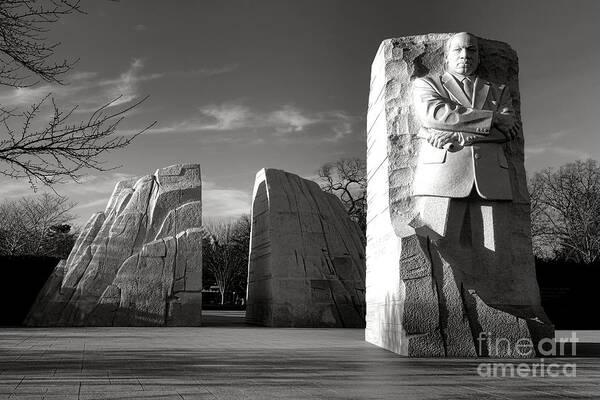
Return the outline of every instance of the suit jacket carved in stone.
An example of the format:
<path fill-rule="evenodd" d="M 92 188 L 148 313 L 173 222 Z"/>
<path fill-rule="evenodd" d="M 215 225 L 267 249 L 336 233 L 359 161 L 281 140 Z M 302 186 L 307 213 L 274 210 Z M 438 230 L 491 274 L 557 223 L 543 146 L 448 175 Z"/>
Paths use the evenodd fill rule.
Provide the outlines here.
<path fill-rule="evenodd" d="M 420 195 L 459 198 L 469 197 L 474 185 L 481 198 L 492 200 L 512 200 L 512 193 L 507 162 L 502 142 L 504 138 L 503 134 L 492 127 L 493 112 L 502 110 L 506 113 L 514 113 L 512 102 L 508 88 L 479 78 L 475 79 L 472 99 L 468 98 L 458 83 L 450 73 L 446 72 L 442 75 L 415 79 L 413 89 L 413 101 L 416 113 L 422 125 L 419 137 L 427 137 L 432 130 L 459 132 L 467 138 L 465 147 L 458 147 L 458 151 L 450 151 L 444 148 L 439 149 L 431 145 L 425 140 L 421 140 L 419 153 L 413 184 L 413 195 Z M 469 138 L 475 139 L 469 143 Z M 491 142 L 480 142 L 484 140 Z"/>

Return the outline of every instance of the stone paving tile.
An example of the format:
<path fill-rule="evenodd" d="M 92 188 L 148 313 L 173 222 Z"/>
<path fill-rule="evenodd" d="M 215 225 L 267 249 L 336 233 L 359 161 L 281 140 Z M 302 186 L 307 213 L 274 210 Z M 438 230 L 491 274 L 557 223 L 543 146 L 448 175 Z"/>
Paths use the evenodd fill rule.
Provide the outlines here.
<path fill-rule="evenodd" d="M 197 328 L 92 328 L 70 329 L 0 329 L 0 399 L 137 399 L 363 399 L 532 399 L 599 398 L 600 358 L 571 358 L 553 359 L 559 363 L 577 362 L 577 377 L 513 378 L 483 378 L 477 375 L 477 367 L 482 360 L 462 359 L 412 359 L 404 358 L 366 343 L 361 330 L 323 329 L 276 329 L 230 326 L 226 328 L 209 327 Z"/>

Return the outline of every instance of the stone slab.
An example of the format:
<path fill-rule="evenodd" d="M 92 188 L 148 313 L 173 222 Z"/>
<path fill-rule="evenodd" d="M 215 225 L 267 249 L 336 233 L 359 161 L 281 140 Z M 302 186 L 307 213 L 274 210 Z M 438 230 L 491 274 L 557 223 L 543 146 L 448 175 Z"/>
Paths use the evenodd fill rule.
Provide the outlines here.
<path fill-rule="evenodd" d="M 477 355 L 475 344 L 483 324 L 498 335 L 507 335 L 514 341 L 518 335 L 538 340 L 552 335 L 553 328 L 541 308 L 530 238 L 529 203 L 524 166 L 524 150 L 522 137 L 505 148 L 514 201 L 509 205 L 508 220 L 502 221 L 504 229 L 510 230 L 511 242 L 500 250 L 511 257 L 503 263 L 506 267 L 491 276 L 470 271 L 477 263 L 456 264 L 434 251 L 435 245 L 425 239 L 436 235 L 415 231 L 415 227 L 423 229 L 421 221 L 427 219 L 436 231 L 444 232 L 449 221 L 429 215 L 433 210 L 422 207 L 411 194 L 420 142 L 417 135 L 421 126 L 413 107 L 412 84 L 415 78 L 443 73 L 445 41 L 453 34 L 429 34 L 389 39 L 382 42 L 372 64 L 367 123 L 367 175 L 368 179 L 367 210 L 366 293 L 367 309 L 365 337 L 367 341 L 403 355 L 422 356 L 472 357 Z M 516 116 L 520 119 L 520 104 L 517 54 L 507 43 L 479 38 L 480 58 L 479 75 L 494 82 L 506 83 L 513 101 Z M 511 334 L 501 330 L 502 321 L 515 320 L 518 315 L 529 328 L 524 330 L 522 322 L 512 324 Z M 479 303 L 472 299 L 462 284 L 480 289 Z"/>
<path fill-rule="evenodd" d="M 131 178 L 118 182 L 104 212 L 94 214 L 84 228 L 67 260 L 59 265 L 47 284 L 47 289 L 38 297 L 26 321 L 28 326 L 68 326 L 91 325 L 111 326 L 150 325 L 199 325 L 201 320 L 201 296 L 197 293 L 202 287 L 201 227 L 202 221 L 201 178 L 200 166 L 196 164 L 184 164 L 158 169 L 154 174 L 135 179 Z"/>
<path fill-rule="evenodd" d="M 364 327 L 364 251 L 358 226 L 349 219 L 339 199 L 322 191 L 316 183 L 284 171 L 272 169 L 263 169 L 257 173 L 254 189 L 248 286 L 247 322 L 269 326 L 312 327 Z"/>

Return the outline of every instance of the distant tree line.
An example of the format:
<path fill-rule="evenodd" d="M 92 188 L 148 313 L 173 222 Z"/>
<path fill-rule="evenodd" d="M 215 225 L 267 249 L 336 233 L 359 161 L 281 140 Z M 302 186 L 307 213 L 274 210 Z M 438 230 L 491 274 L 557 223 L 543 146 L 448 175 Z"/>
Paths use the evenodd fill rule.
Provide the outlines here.
<path fill-rule="evenodd" d="M 231 220 L 209 221 L 203 225 L 205 233 L 202 240 L 203 280 L 203 287 L 208 288 L 212 286 L 217 286 L 220 295 L 219 302 L 222 306 L 227 302 L 234 302 L 245 298 L 247 282 L 251 221 L 249 215 L 242 215 L 239 219 Z"/>
<path fill-rule="evenodd" d="M 595 160 L 588 159 L 584 161 L 577 161 L 564 165 L 557 169 L 548 168 L 535 174 L 529 181 L 531 200 L 532 237 L 536 256 L 546 260 L 561 260 L 587 264 L 591 264 L 600 261 L 600 167 Z"/>
<path fill-rule="evenodd" d="M 536 173 L 528 182 L 531 199 L 531 214 L 533 247 L 535 256 L 546 261 L 566 261 L 585 264 L 600 262 L 600 166 L 597 161 L 589 159 L 566 164 L 557 169 L 548 168 Z M 365 161 L 357 158 L 350 158 L 324 164 L 317 172 L 321 187 L 324 191 L 338 195 L 348 214 L 366 234 L 366 195 L 367 185 Z"/>
<path fill-rule="evenodd" d="M 73 247 L 79 233 L 77 229 L 72 228 L 74 217 L 71 212 L 75 204 L 58 195 L 45 193 L 37 196 L 29 196 L 0 203 L 0 256 L 13 257 L 42 257 L 67 258 Z M 217 287 L 219 292 L 219 304 L 245 299 L 249 253 L 251 220 L 249 215 L 243 215 L 236 219 L 225 219 L 210 221 L 203 226 L 204 234 L 202 239 L 203 279 L 205 288 Z"/>
<path fill-rule="evenodd" d="M 47 256 L 61 258 L 66 258 L 72 249 L 77 233 L 70 227 L 74 217 L 70 212 L 75 204 L 70 202 L 66 198 L 46 193 L 38 196 L 24 197 L 16 200 L 6 201 L 0 204 L 0 256 L 9 256 L 13 257 L 29 255 L 34 256 Z"/>
<path fill-rule="evenodd" d="M 566 261 L 584 264 L 600 263 L 600 166 L 596 160 L 588 160 L 569 163 L 556 169 L 548 168 L 536 173 L 529 181 L 533 246 L 536 257 L 548 261 Z M 72 228 L 73 216 L 70 212 L 75 204 L 57 195 L 46 193 L 0 203 L 0 256 L 19 256 L 28 255 L 66 258 L 71 250 L 78 232 Z M 219 288 L 221 304 L 226 302 L 227 293 L 236 292 L 241 299 L 245 296 L 250 238 L 251 219 L 247 214 L 236 220 L 225 220 L 204 224 L 205 234 L 203 238 L 203 256 L 204 282 Z M 346 159 L 324 165 L 318 172 L 323 190 L 338 196 L 351 218 L 365 231 L 366 227 L 366 164 L 360 159 Z"/>

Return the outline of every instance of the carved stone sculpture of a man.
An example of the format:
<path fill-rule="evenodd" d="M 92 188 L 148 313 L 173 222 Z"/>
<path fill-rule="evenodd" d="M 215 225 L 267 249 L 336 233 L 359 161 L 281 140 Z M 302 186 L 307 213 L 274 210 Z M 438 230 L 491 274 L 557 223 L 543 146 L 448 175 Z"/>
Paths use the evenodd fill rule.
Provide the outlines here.
<path fill-rule="evenodd" d="M 413 184 L 413 194 L 418 199 L 419 219 L 411 223 L 419 235 L 427 237 L 439 253 L 440 258 L 452 265 L 455 278 L 467 290 L 473 290 L 488 304 L 505 309 L 510 308 L 506 301 L 511 286 L 493 283 L 502 280 L 504 266 L 510 261 L 510 230 L 508 226 L 512 190 L 505 151 L 510 151 L 511 141 L 521 134 L 521 124 L 515 116 L 509 90 L 506 85 L 490 82 L 477 76 L 479 57 L 477 38 L 467 33 L 459 33 L 450 38 L 445 46 L 446 68 L 444 74 L 415 79 L 413 91 L 414 110 L 421 123 L 419 135 L 421 142 Z"/>
<path fill-rule="evenodd" d="M 476 37 L 468 33 L 450 34 L 430 34 L 383 40 L 372 63 L 367 121 L 367 168 L 369 177 L 366 276 L 367 309 L 365 339 L 379 346 L 409 357 L 532 357 L 536 353 L 543 355 L 540 346 L 553 340 L 554 330 L 542 307 L 531 244 L 530 208 L 524 164 L 524 143 L 521 125 L 517 53 L 506 43 Z"/>
<path fill-rule="evenodd" d="M 508 88 L 482 79 L 475 74 L 479 61 L 477 38 L 467 33 L 460 33 L 448 40 L 446 47 L 446 71 L 443 75 L 416 79 L 414 85 L 414 106 L 423 128 L 420 134 L 430 144 L 421 147 L 420 158 L 413 191 L 413 195 L 438 196 L 453 198 L 465 198 L 476 192 L 479 198 L 490 200 L 512 200 L 511 189 L 503 147 L 500 143 L 511 140 L 519 134 L 520 124 L 515 117 Z"/>

